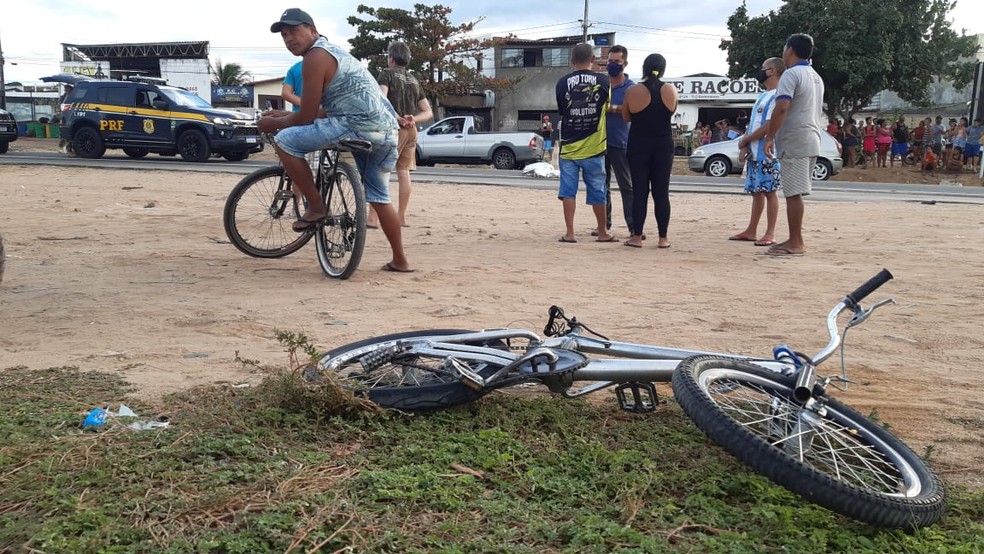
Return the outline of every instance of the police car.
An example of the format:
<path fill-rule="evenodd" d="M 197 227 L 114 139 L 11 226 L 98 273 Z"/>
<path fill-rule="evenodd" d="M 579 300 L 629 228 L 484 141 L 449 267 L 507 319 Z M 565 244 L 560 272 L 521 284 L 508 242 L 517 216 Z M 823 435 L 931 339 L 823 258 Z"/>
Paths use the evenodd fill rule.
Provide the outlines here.
<path fill-rule="evenodd" d="M 0 154 L 6 153 L 9 147 L 9 143 L 17 140 L 18 134 L 17 123 L 13 115 L 6 110 L 0 109 Z"/>
<path fill-rule="evenodd" d="M 141 158 L 150 153 L 165 155 L 180 155 L 185 161 L 204 162 L 214 155 L 237 162 L 263 149 L 263 143 L 253 117 L 234 111 L 217 109 L 194 93 L 164 84 L 162 79 L 139 77 L 125 81 L 72 79 L 73 90 L 63 99 L 61 133 L 71 144 L 76 155 L 85 158 L 99 158 L 110 148 L 120 148 L 130 157 Z M 64 79 L 45 78 L 54 81 L 68 82 Z"/>

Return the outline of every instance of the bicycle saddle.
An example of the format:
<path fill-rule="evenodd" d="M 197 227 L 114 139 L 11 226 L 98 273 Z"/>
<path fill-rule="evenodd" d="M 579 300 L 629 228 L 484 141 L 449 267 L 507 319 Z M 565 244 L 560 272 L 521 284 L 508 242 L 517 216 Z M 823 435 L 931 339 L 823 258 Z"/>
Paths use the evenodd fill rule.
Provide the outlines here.
<path fill-rule="evenodd" d="M 335 150 L 342 152 L 369 152 L 372 148 L 372 144 L 370 141 L 362 139 L 344 139 L 335 145 Z"/>

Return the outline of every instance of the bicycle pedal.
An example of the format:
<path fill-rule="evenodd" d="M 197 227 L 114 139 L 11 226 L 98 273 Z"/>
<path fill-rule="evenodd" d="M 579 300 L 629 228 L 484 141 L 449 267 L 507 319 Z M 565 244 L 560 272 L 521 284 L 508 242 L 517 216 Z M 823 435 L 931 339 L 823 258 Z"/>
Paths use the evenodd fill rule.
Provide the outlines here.
<path fill-rule="evenodd" d="M 615 394 L 621 409 L 634 413 L 647 413 L 655 411 L 659 403 L 656 389 L 654 384 L 650 382 L 630 382 L 619 385 L 615 389 Z"/>

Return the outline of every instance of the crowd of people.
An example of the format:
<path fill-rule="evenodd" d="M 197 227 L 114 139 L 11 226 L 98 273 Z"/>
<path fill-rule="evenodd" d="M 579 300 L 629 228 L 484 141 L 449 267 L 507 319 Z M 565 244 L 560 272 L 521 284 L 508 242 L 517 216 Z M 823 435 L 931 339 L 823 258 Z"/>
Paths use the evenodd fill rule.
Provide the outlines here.
<path fill-rule="evenodd" d="M 661 81 L 667 62 L 661 54 L 650 54 L 643 62 L 641 83 L 633 84 L 623 75 L 629 52 L 621 45 L 610 48 L 606 75 L 592 71 L 594 56 L 592 45 L 581 43 L 572 49 L 573 72 L 561 78 L 556 84 L 556 98 L 560 116 L 560 185 L 557 197 L 562 201 L 565 232 L 558 240 L 563 243 L 576 243 L 574 218 L 579 181 L 584 180 L 587 202 L 597 220 L 596 241 L 608 243 L 620 241 L 611 231 L 611 174 L 615 173 L 623 199 L 624 218 L 630 234 L 624 245 L 641 249 L 646 238 L 644 231 L 650 196 L 657 224 L 659 248 L 669 248 L 668 229 L 670 220 L 669 181 L 673 159 L 673 134 L 671 122 L 678 100 L 676 88 Z M 747 162 L 746 190 L 753 198 L 751 219 L 745 230 L 730 238 L 768 247 L 767 254 L 778 256 L 799 256 L 806 252 L 802 231 L 804 212 L 803 197 L 811 193 L 813 167 L 820 149 L 823 82 L 812 67 L 813 41 L 809 35 L 795 34 L 788 38 L 781 58 L 766 59 L 756 78 L 767 89 L 757 100 L 750 116 L 740 113 L 734 127 L 725 119 L 701 128 L 702 141 L 740 138 L 741 159 Z M 778 243 L 775 239 L 779 189 L 784 193 L 790 237 Z M 768 209 L 766 234 L 757 237 L 757 227 L 762 211 Z M 627 164 L 629 176 L 619 176 L 618 166 Z"/>
<path fill-rule="evenodd" d="M 883 118 L 866 117 L 862 126 L 851 117 L 845 125 L 838 119 L 830 119 L 826 131 L 841 144 L 845 167 L 881 168 L 894 166 L 897 161 L 901 165 L 912 163 L 917 165 L 921 171 L 934 171 L 938 169 L 949 171 L 979 171 L 981 160 L 981 137 L 984 130 L 980 119 L 974 119 L 972 126 L 966 117 L 952 118 L 945 125 L 941 115 L 937 115 L 934 120 L 929 117 L 921 119 L 911 127 L 907 125 L 905 116 L 900 116 L 893 122 Z"/>
<path fill-rule="evenodd" d="M 376 79 L 353 57 L 321 36 L 309 14 L 295 8 L 286 10 L 270 30 L 281 35 L 288 50 L 303 58 L 284 85 L 284 94 L 298 110 L 265 112 L 258 123 L 261 132 L 277 132 L 276 152 L 298 192 L 305 196 L 307 209 L 294 224 L 295 232 L 308 232 L 325 219 L 324 204 L 304 156 L 348 137 L 371 141 L 371 152 L 353 153 L 375 218 L 390 244 L 393 258 L 382 269 L 399 272 L 412 272 L 402 241 L 412 155 L 416 124 L 432 115 L 417 81 L 405 71 L 410 52 L 403 43 L 390 44 L 387 69 Z M 670 199 L 669 184 L 674 154 L 672 119 L 678 104 L 677 88 L 663 82 L 667 62 L 661 54 L 651 54 L 644 59 L 639 83 L 627 78 L 628 50 L 620 45 L 609 49 L 605 73 L 595 71 L 594 46 L 584 43 L 572 47 L 571 71 L 555 84 L 558 110 L 560 183 L 557 195 L 562 204 L 565 230 L 559 242 L 576 243 L 574 220 L 579 182 L 584 181 L 587 201 L 596 221 L 596 242 L 616 243 L 621 240 L 612 233 L 610 188 L 613 174 L 619 187 L 629 236 L 624 245 L 642 249 L 650 197 L 658 231 L 657 248 L 669 248 Z M 756 77 L 766 90 L 758 99 L 750 116 L 739 117 L 740 131 L 724 119 L 714 124 L 720 137 L 740 138 L 741 158 L 748 162 L 746 189 L 753 197 L 752 216 L 746 230 L 730 238 L 769 247 L 766 253 L 780 257 L 806 253 L 803 235 L 804 197 L 811 192 L 813 167 L 820 148 L 823 81 L 812 67 L 813 41 L 809 35 L 790 35 L 780 57 L 766 59 Z M 785 199 L 790 238 L 779 243 L 774 239 L 780 189 Z M 399 212 L 390 202 L 388 181 L 392 170 L 397 169 L 401 193 Z M 767 207 L 767 233 L 757 237 L 758 219 Z M 541 132 L 552 132 L 553 124 L 544 117 Z M 966 145 L 969 132 L 961 135 Z"/>

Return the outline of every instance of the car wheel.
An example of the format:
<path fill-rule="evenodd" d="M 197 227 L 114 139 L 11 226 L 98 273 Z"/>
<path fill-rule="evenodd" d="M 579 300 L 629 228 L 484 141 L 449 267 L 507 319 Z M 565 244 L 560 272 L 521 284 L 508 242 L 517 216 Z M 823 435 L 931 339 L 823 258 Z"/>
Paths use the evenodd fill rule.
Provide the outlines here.
<path fill-rule="evenodd" d="M 416 159 L 416 165 L 424 167 L 432 167 L 435 165 L 434 162 L 427 161 L 421 159 L 419 150 L 415 153 Z"/>
<path fill-rule="evenodd" d="M 514 169 L 516 166 L 516 159 L 514 154 L 509 148 L 499 148 L 493 153 L 492 160 L 493 164 L 496 169 Z"/>
<path fill-rule="evenodd" d="M 132 158 L 142 158 L 148 155 L 148 150 L 144 148 L 123 148 L 123 152 L 128 156 Z"/>
<path fill-rule="evenodd" d="M 75 132 L 72 141 L 72 145 L 76 155 L 83 158 L 92 159 L 100 158 L 105 152 L 105 145 L 103 140 L 98 131 L 90 127 L 82 127 Z"/>
<path fill-rule="evenodd" d="M 9 148 L 9 142 L 3 141 L 4 142 L 0 142 L 0 154 L 3 154 L 7 152 Z"/>
<path fill-rule="evenodd" d="M 211 155 L 211 151 L 210 146 L 206 137 L 201 131 L 194 129 L 186 131 L 179 136 L 177 145 L 179 153 L 185 161 L 194 162 L 204 162 L 208 160 Z"/>
<path fill-rule="evenodd" d="M 705 165 L 705 172 L 707 176 L 716 177 L 725 177 L 729 175 L 731 171 L 732 165 L 726 156 L 713 156 Z"/>
<path fill-rule="evenodd" d="M 245 151 L 238 151 L 236 152 L 229 152 L 222 154 L 222 157 L 229 161 L 237 162 L 238 161 L 243 161 L 249 157 L 249 152 Z"/>
<path fill-rule="evenodd" d="M 825 159 L 821 158 L 817 159 L 812 172 L 812 179 L 816 181 L 821 181 L 828 180 L 832 174 L 833 169 L 831 163 Z"/>

